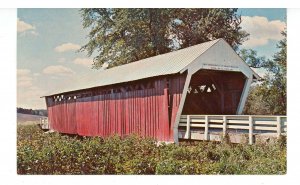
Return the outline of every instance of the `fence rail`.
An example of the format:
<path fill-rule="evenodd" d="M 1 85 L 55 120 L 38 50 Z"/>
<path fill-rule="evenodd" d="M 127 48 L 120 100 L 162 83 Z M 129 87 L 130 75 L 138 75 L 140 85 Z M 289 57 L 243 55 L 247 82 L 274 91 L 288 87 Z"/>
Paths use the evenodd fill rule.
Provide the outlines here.
<path fill-rule="evenodd" d="M 272 137 L 276 137 L 278 138 L 282 135 L 286 135 L 287 129 L 287 116 L 274 116 L 252 115 L 182 115 L 179 124 L 179 128 L 185 129 L 185 133 L 183 139 L 191 139 L 191 133 L 192 129 L 204 129 L 204 140 L 209 140 L 209 131 L 217 132 L 221 132 L 224 137 L 230 130 L 234 130 L 237 133 L 248 133 L 249 144 L 254 144 L 254 138 L 253 140 L 254 135 L 263 134 L 267 134 Z"/>

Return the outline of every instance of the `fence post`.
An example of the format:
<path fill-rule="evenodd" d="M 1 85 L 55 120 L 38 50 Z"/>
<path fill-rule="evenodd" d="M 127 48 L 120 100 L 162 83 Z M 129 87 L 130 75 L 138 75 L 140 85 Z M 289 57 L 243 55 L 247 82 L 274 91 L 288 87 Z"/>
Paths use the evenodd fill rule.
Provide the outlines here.
<path fill-rule="evenodd" d="M 208 140 L 208 117 L 209 116 L 205 115 L 205 127 L 204 136 L 204 140 Z"/>
<path fill-rule="evenodd" d="M 281 123 L 280 116 L 277 116 L 277 138 L 279 138 L 281 134 Z"/>
<path fill-rule="evenodd" d="M 253 143 L 253 120 L 252 116 L 249 116 L 249 144 L 252 145 Z"/>
<path fill-rule="evenodd" d="M 227 136 L 226 135 L 227 129 L 227 117 L 225 116 L 223 116 L 223 137 Z"/>
<path fill-rule="evenodd" d="M 190 115 L 187 115 L 187 120 L 186 133 L 186 139 L 190 139 Z"/>

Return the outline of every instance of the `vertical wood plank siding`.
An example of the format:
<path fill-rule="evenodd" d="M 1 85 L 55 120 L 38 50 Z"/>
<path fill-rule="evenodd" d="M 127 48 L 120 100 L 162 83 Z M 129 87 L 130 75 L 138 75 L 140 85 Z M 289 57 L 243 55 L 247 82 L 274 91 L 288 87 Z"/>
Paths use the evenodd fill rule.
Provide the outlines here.
<path fill-rule="evenodd" d="M 50 128 L 62 133 L 75 134 L 86 136 L 96 136 L 107 137 L 116 134 L 122 137 L 131 134 L 137 134 L 144 137 L 151 137 L 161 141 L 173 141 L 173 126 L 181 97 L 186 76 L 186 74 L 179 75 L 167 76 L 151 79 L 152 86 L 141 80 L 133 85 L 143 84 L 141 89 L 121 90 L 116 92 L 106 93 L 108 90 L 122 88 L 133 88 L 126 84 L 115 85 L 112 87 L 100 88 L 78 92 L 71 95 L 71 100 L 67 99 L 60 101 L 54 101 L 53 96 L 46 97 L 48 113 L 48 117 L 50 124 Z M 91 93 L 87 96 L 83 96 L 84 93 Z M 67 92 L 64 96 L 68 96 Z M 73 97 L 77 95 L 76 99 Z"/>

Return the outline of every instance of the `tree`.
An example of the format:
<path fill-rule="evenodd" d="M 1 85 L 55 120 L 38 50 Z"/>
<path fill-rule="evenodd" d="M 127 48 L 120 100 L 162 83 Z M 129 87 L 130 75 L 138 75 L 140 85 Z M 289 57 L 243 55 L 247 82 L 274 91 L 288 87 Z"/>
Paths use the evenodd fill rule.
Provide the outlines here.
<path fill-rule="evenodd" d="M 182 48 L 188 47 L 197 44 L 211 40 L 219 38 L 223 38 L 235 49 L 247 38 L 248 34 L 240 28 L 241 20 L 241 16 L 236 15 L 237 9 L 174 9 L 174 15 L 176 15 L 172 21 L 172 26 L 171 28 L 172 32 L 182 44 L 179 46 Z"/>
<path fill-rule="evenodd" d="M 287 87 L 286 81 L 287 63 L 287 42 L 286 38 L 287 32 L 285 31 L 281 34 L 285 37 L 278 43 L 277 47 L 281 50 L 275 54 L 273 58 L 273 60 L 268 60 L 268 61 L 265 66 L 270 73 L 272 75 L 270 75 L 266 78 L 265 82 L 266 83 L 262 85 L 268 86 L 267 87 L 264 93 L 263 92 L 264 97 L 268 103 L 269 107 L 271 108 L 272 114 L 282 114 L 286 115 L 287 99 L 287 95 L 286 91 Z"/>
<path fill-rule="evenodd" d="M 248 67 L 257 68 L 266 67 L 264 66 L 266 62 L 266 61 L 265 57 L 263 57 L 257 56 L 257 51 L 256 51 L 252 49 L 243 49 L 239 51 L 239 54 L 244 61 L 250 66 Z"/>
<path fill-rule="evenodd" d="M 89 57 L 94 53 L 98 54 L 94 59 L 93 67 L 97 69 L 102 67 L 103 63 L 108 63 L 110 67 L 116 66 L 136 61 L 153 56 L 165 53 L 215 39 L 220 38 L 224 38 L 232 46 L 236 48 L 247 38 L 248 34 L 240 28 L 241 18 L 237 13 L 237 9 L 108 9 L 102 8 L 100 9 L 81 9 L 83 23 L 83 27 L 90 29 L 88 43 L 81 47 L 81 51 L 87 51 Z"/>
<path fill-rule="evenodd" d="M 263 62 L 259 62 L 260 66 L 265 68 L 269 73 L 263 78 L 262 82 L 252 87 L 251 91 L 246 104 L 244 112 L 247 114 L 273 114 L 286 115 L 287 99 L 286 87 L 287 56 L 286 58 L 287 48 L 286 36 L 287 34 L 285 30 L 282 34 L 284 37 L 278 44 L 277 46 L 280 50 L 274 56 L 272 60 L 264 60 Z M 256 52 L 251 54 L 247 57 L 247 55 L 241 56 L 247 59 L 253 59 L 247 61 L 254 61 L 256 60 L 252 58 L 260 58 L 261 57 L 257 57 Z M 250 52 L 243 52 L 248 54 L 252 52 Z"/>

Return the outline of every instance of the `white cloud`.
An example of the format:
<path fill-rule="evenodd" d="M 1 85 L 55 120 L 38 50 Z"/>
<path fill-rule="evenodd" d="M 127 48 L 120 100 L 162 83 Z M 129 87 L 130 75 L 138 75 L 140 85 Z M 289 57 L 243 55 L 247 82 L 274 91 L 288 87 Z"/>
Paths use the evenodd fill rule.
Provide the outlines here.
<path fill-rule="evenodd" d="M 65 43 L 63 44 L 62 44 L 54 48 L 56 49 L 53 49 L 57 52 L 61 52 L 59 53 L 63 52 L 70 51 L 75 51 L 81 48 L 81 46 L 77 44 L 69 43 Z"/>
<path fill-rule="evenodd" d="M 67 60 L 64 58 L 59 58 L 57 62 L 62 63 L 63 63 Z"/>
<path fill-rule="evenodd" d="M 48 92 L 36 86 L 32 86 L 28 88 L 18 88 L 17 99 L 17 106 L 20 107 L 24 107 L 36 109 L 37 108 L 46 108 L 45 101 L 42 97 L 41 99 L 40 97 L 45 95 Z"/>
<path fill-rule="evenodd" d="M 18 17 L 17 22 L 17 32 L 22 35 L 31 34 L 31 35 L 35 35 L 35 36 L 39 34 L 36 31 L 36 30 L 35 26 L 32 25 L 23 21 L 21 21 Z"/>
<path fill-rule="evenodd" d="M 33 83 L 33 79 L 31 73 L 31 71 L 27 69 L 17 69 L 17 86 L 20 87 L 31 87 Z"/>
<path fill-rule="evenodd" d="M 23 21 L 21 21 L 18 17 L 17 22 L 17 32 L 24 32 L 28 30 L 35 30 L 35 27 Z"/>
<path fill-rule="evenodd" d="M 268 44 L 269 41 L 272 40 L 278 41 L 282 39 L 281 31 L 283 31 L 286 27 L 286 23 L 279 20 L 277 20 L 269 21 L 266 17 L 256 16 L 252 17 L 248 16 L 242 16 L 242 22 L 241 24 L 242 28 L 250 34 L 249 40 L 244 42 L 243 45 L 245 47 L 251 47 L 260 46 Z"/>
<path fill-rule="evenodd" d="M 45 107 L 45 104 L 44 100 L 40 98 L 42 96 L 46 94 L 46 91 L 37 86 L 37 82 L 36 80 L 40 74 L 41 73 L 33 73 L 28 69 L 17 69 L 17 105 L 18 107 L 37 108 L 41 108 Z"/>
<path fill-rule="evenodd" d="M 61 65 L 56 65 L 52 66 L 49 66 L 43 69 L 43 73 L 45 74 L 54 75 L 66 76 L 75 74 L 75 72 L 69 68 L 66 67 Z"/>
<path fill-rule="evenodd" d="M 35 36 L 38 36 L 38 33 L 35 31 L 29 31 L 28 33 Z"/>
<path fill-rule="evenodd" d="M 17 69 L 17 75 L 20 76 L 28 75 L 32 72 L 28 69 Z"/>
<path fill-rule="evenodd" d="M 81 65 L 87 67 L 91 67 L 93 63 L 93 59 L 85 58 L 77 58 L 73 60 L 73 63 L 79 65 Z"/>
<path fill-rule="evenodd" d="M 33 81 L 32 77 L 27 76 L 23 76 L 18 78 L 18 84 L 17 82 L 18 86 L 19 87 L 30 87 L 34 84 L 32 84 L 32 79 Z"/>

